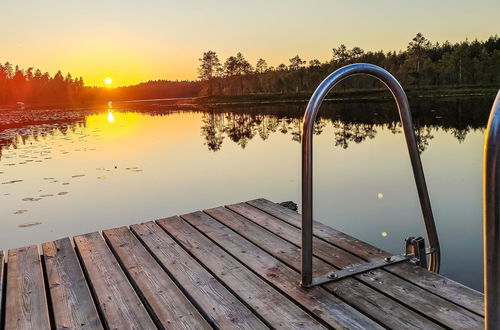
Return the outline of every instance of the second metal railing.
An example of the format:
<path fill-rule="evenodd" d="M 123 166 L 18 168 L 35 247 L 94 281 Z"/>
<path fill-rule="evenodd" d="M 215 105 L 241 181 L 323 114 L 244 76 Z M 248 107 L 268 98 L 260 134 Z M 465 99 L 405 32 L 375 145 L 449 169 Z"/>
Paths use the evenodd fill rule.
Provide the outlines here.
<path fill-rule="evenodd" d="M 485 304 L 485 329 L 492 330 L 500 329 L 500 218 L 500 92 L 499 90 L 491 111 L 485 136 L 484 151 L 483 199 L 484 207 L 483 233 L 484 259 L 484 282 Z"/>

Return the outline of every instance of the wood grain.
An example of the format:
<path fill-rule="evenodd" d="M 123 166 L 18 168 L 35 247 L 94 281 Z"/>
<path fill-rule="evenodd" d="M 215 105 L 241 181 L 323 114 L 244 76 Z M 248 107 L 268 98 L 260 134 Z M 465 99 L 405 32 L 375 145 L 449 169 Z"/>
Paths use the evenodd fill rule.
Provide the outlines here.
<path fill-rule="evenodd" d="M 403 278 L 408 281 L 430 292 L 478 314 L 484 316 L 484 295 L 479 292 L 438 274 L 429 271 L 413 265 L 403 263 L 392 266 L 385 267 L 384 269 Z M 318 238 L 340 247 L 353 254 L 365 260 L 374 260 L 383 257 L 391 256 L 391 254 L 374 247 L 367 243 L 356 239 L 319 222 L 314 221 L 314 235 Z M 257 199 L 245 203 L 256 208 L 300 229 L 301 225 L 301 215 L 282 206 L 264 199 Z"/>
<path fill-rule="evenodd" d="M 411 265 L 407 263 L 401 263 L 396 265 L 383 268 L 411 282 L 424 289 L 472 311 L 484 317 L 484 296 L 482 293 L 468 287 L 445 277 L 417 266 Z"/>
<path fill-rule="evenodd" d="M 264 319 L 275 329 L 326 329 L 320 324 L 296 305 L 227 253 L 178 217 L 173 217 L 161 221 L 162 225 L 173 235 L 202 263 L 249 306 Z"/>
<path fill-rule="evenodd" d="M 55 325 L 57 329 L 101 329 L 103 328 L 98 314 L 78 260 L 69 238 L 64 238 L 59 240 L 42 244 L 46 272 L 51 300 L 51 307 L 53 312 Z"/>
<path fill-rule="evenodd" d="M 388 253 L 367 243 L 328 226 L 318 221 L 313 221 L 313 232 L 315 236 L 335 245 L 349 252 L 356 252 L 358 256 L 366 260 L 371 260 L 374 258 L 382 258 L 389 255 Z M 301 214 L 265 199 L 255 199 L 246 203 L 263 211 L 296 227 L 301 228 L 302 217 Z"/>
<path fill-rule="evenodd" d="M 0 250 L 0 305 L 0 321 L 3 315 L 5 329 L 169 329 L 314 329 L 319 328 L 354 329 L 443 329 L 482 329 L 484 325 L 483 294 L 442 276 L 405 262 L 388 266 L 309 289 L 300 287 L 301 249 L 301 215 L 263 198 L 165 219 L 104 231 L 105 240 L 98 232 L 75 237 L 76 253 L 69 238 L 43 244 L 43 261 L 36 245 L 8 250 L 8 261 Z M 315 221 L 313 243 L 313 263 L 315 276 L 352 265 L 382 258 L 390 254 L 348 235 Z"/>
<path fill-rule="evenodd" d="M 155 329 L 156 327 L 136 293 L 126 277 L 112 253 L 98 232 L 91 233 L 74 237 L 74 241 L 79 255 L 82 261 L 82 265 L 90 282 L 91 288 L 97 300 L 97 303 L 104 317 L 103 322 L 108 328 L 115 329 Z"/>
<path fill-rule="evenodd" d="M 300 286 L 300 277 L 298 273 L 274 257 L 206 214 L 201 212 L 190 213 L 182 216 L 182 217 L 233 256 L 288 296 L 305 309 L 319 317 L 327 324 L 335 328 L 360 329 L 378 329 L 382 328 L 379 324 L 372 320 L 338 298 L 320 287 L 305 289 Z M 160 224 L 167 226 L 168 222 L 164 221 Z"/>
<path fill-rule="evenodd" d="M 267 329 L 266 325 L 258 318 L 211 274 L 154 222 L 149 222 L 131 226 L 132 230 L 147 247 L 159 262 L 171 275 L 196 304 L 210 322 L 213 327 L 223 329 L 227 328 L 248 329 Z"/>
<path fill-rule="evenodd" d="M 323 287 L 341 297 L 344 301 L 368 314 L 387 327 L 399 329 L 440 329 L 441 327 L 434 322 L 409 309 L 390 298 L 353 278 L 348 278 Z M 300 257 L 301 253 L 299 248 L 268 230 L 261 227 L 238 214 L 224 208 L 216 208 L 204 211 L 205 212 L 240 234 L 261 248 L 287 264 L 295 270 L 300 271 L 301 264 Z M 315 273 L 324 273 L 332 270 L 332 266 L 316 257 L 313 261 Z M 274 221 L 268 220 L 270 225 Z M 275 228 L 274 224 L 270 228 Z"/>
<path fill-rule="evenodd" d="M 471 329 L 482 328 L 485 320 L 480 316 L 456 304 L 450 302 L 419 287 L 408 281 L 402 279 L 383 269 L 369 272 L 355 276 L 355 278 L 380 291 L 408 307 L 425 315 L 429 318 L 437 321 L 446 326 L 454 328 L 459 328 L 466 327 Z M 240 203 L 238 207 L 228 206 L 230 208 L 240 211 L 247 208 L 247 213 L 260 213 L 249 218 L 257 223 L 263 223 L 268 230 L 281 236 L 298 247 L 301 245 L 301 236 L 300 229 L 295 227 L 288 227 L 288 225 L 279 219 L 266 213 L 254 209 L 250 206 Z M 321 240 L 316 239 L 314 242 L 314 255 L 325 261 L 329 264 L 341 268 L 345 268 L 346 264 L 362 262 L 362 260 L 353 255 L 340 257 L 337 253 L 337 247 Z M 329 284 L 324 286 L 333 289 L 338 288 L 341 284 Z M 316 267 L 321 266 L 321 262 L 315 261 Z M 378 315 L 375 313 L 369 313 L 374 315 Z M 396 268 L 401 265 L 395 265 Z"/>
<path fill-rule="evenodd" d="M 131 231 L 126 227 L 112 229 L 103 231 L 103 234 L 109 245 L 114 252 L 134 286 L 141 295 L 152 312 L 164 328 L 181 329 L 212 329 L 197 310 L 165 272 Z"/>
<path fill-rule="evenodd" d="M 39 330 L 50 329 L 50 325 L 46 295 L 41 262 L 37 245 L 33 245 L 25 247 L 9 250 L 8 255 L 7 285 L 6 290 L 5 329 L 28 329 Z"/>

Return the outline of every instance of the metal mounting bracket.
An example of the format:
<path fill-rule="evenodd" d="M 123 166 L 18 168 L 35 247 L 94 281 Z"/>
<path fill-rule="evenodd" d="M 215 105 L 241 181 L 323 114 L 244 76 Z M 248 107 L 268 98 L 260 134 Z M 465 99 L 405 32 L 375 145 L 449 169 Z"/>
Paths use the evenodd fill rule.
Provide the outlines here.
<path fill-rule="evenodd" d="M 349 277 L 383 267 L 405 261 L 408 261 L 413 264 L 418 265 L 423 268 L 427 268 L 427 254 L 430 254 L 434 252 L 432 248 L 428 249 L 425 248 L 425 242 L 424 238 L 411 236 L 405 239 L 406 245 L 406 253 L 402 254 L 375 260 L 360 264 L 358 264 L 323 275 L 324 276 L 315 277 L 311 286 L 323 284 L 340 280 L 344 278 Z"/>
<path fill-rule="evenodd" d="M 427 259 L 426 254 L 425 241 L 423 237 L 416 237 L 411 236 L 406 239 L 406 255 L 411 255 L 415 256 L 409 260 L 412 264 L 419 265 L 423 268 L 427 268 Z"/>

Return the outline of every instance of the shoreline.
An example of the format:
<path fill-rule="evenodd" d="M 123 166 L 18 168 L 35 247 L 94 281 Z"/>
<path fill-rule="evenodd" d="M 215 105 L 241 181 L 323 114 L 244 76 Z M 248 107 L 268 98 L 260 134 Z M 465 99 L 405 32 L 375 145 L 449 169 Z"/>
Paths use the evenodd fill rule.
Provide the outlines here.
<path fill-rule="evenodd" d="M 109 102 L 119 104 L 153 102 L 168 102 L 172 106 L 192 105 L 190 106 L 204 105 L 261 104 L 298 103 L 304 103 L 308 102 L 313 92 L 302 93 L 272 94 L 219 95 L 215 96 L 198 96 L 175 98 L 155 98 L 151 99 L 102 101 L 92 103 L 76 104 L 72 103 L 64 104 L 58 103 L 50 104 L 46 103 L 40 104 L 27 104 L 25 108 L 27 110 L 36 108 L 45 109 L 53 108 L 80 109 L 84 109 L 106 107 Z M 405 89 L 410 102 L 412 99 L 447 98 L 495 97 L 499 90 L 497 87 L 474 87 L 452 88 L 435 88 L 428 87 L 417 89 Z M 348 91 L 335 90 L 323 101 L 328 102 L 358 101 L 363 102 L 384 102 L 392 99 L 390 92 L 385 89 L 372 89 L 368 90 L 354 90 Z M 0 105 L 0 111 L 5 110 L 23 110 L 12 104 L 6 105 Z"/>
<path fill-rule="evenodd" d="M 193 98 L 193 103 L 201 105 L 210 104 L 250 104 L 254 103 L 258 104 L 275 103 L 297 103 L 308 102 L 313 92 L 309 93 L 277 94 L 257 94 L 235 95 L 226 95 L 208 96 Z M 498 92 L 500 88 L 492 87 L 468 87 L 466 88 L 448 88 L 436 89 L 432 88 L 410 89 L 405 90 L 409 99 L 442 98 L 482 97 L 494 97 Z M 385 89 L 376 89 L 378 90 L 346 91 L 333 90 L 324 101 L 336 102 L 347 101 L 384 101 L 392 99 L 390 92 Z"/>

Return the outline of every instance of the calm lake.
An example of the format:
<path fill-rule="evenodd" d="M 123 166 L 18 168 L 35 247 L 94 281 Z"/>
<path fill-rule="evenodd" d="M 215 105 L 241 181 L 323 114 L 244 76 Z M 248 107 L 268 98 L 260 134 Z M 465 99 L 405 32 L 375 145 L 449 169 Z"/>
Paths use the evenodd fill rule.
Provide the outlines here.
<path fill-rule="evenodd" d="M 0 110 L 0 249 L 6 249 L 83 233 L 120 226 L 262 197 L 277 202 L 292 200 L 300 205 L 300 125 L 305 103 L 193 106 L 154 101 L 138 103 L 118 103 L 99 109 L 58 109 Z M 425 234 L 413 177 L 397 111 L 392 102 L 326 102 L 320 112 L 314 139 L 315 218 L 327 224 L 393 253 L 403 253 L 405 237 Z M 441 273 L 478 290 L 482 290 L 482 159 L 484 131 L 493 99 L 492 96 L 434 100 L 419 99 L 411 101 L 423 164 L 442 248 Z"/>

